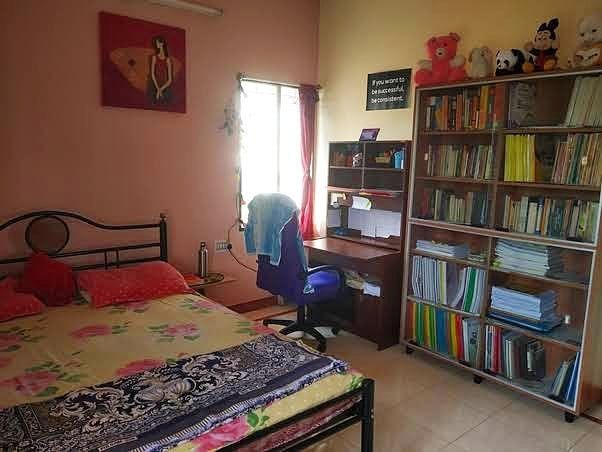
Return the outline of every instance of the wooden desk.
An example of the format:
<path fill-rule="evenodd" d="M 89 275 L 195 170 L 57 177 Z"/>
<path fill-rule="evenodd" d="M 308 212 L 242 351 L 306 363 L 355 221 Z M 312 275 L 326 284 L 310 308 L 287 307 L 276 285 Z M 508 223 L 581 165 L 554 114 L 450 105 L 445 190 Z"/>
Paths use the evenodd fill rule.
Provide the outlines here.
<path fill-rule="evenodd" d="M 376 343 L 380 350 L 399 343 L 399 327 L 401 292 L 401 251 L 358 243 L 331 237 L 327 237 L 303 242 L 308 252 L 310 265 L 331 264 L 343 269 L 353 270 L 367 275 L 378 282 L 381 288 L 381 297 L 366 295 L 360 290 L 347 288 L 342 296 L 335 301 L 309 306 L 311 318 L 326 324 L 330 322 Z"/>

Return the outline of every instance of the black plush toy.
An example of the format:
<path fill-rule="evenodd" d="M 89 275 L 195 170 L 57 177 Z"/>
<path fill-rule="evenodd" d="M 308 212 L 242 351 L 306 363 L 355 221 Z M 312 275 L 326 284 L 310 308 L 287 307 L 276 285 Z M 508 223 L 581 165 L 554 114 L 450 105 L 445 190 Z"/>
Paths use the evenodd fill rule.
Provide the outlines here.
<path fill-rule="evenodd" d="M 496 55 L 496 66 L 495 75 L 498 76 L 518 74 L 523 73 L 523 65 L 526 60 L 524 53 L 518 49 L 506 49 L 502 50 L 499 50 Z"/>

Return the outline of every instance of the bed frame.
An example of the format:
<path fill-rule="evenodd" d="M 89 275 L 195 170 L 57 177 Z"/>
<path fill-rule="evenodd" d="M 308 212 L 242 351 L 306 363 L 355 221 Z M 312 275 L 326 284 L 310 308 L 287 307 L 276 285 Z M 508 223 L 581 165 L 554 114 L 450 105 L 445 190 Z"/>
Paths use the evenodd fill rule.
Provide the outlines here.
<path fill-rule="evenodd" d="M 83 256 L 103 256 L 103 262 L 73 266 L 75 270 L 102 268 L 107 269 L 124 265 L 161 260 L 168 261 L 167 232 L 167 217 L 162 213 L 158 222 L 145 224 L 119 225 L 111 225 L 103 224 L 75 213 L 62 211 L 37 211 L 14 217 L 0 225 L 0 233 L 17 224 L 29 221 L 25 231 L 24 241 L 31 249 L 36 250 L 29 239 L 29 231 L 33 223 L 42 219 L 51 219 L 62 224 L 66 232 L 66 238 L 63 245 L 50 255 L 54 258 L 61 259 Z M 352 402 L 351 406 L 335 416 L 327 422 L 303 434 L 272 449 L 280 451 L 298 451 L 317 443 L 330 436 L 356 423 L 361 423 L 361 452 L 373 452 L 374 380 L 364 379 L 360 387 L 336 398 L 325 402 L 264 429 L 258 431 L 239 441 L 220 450 L 234 451 L 246 446 L 250 446 L 255 442 L 271 435 L 275 435 L 294 425 L 310 419 L 316 414 L 331 409 L 340 403 Z M 158 241 L 154 242 L 70 251 L 63 251 L 68 244 L 70 236 L 70 229 L 64 219 L 78 220 L 100 230 L 116 231 L 157 229 Z M 154 248 L 158 250 L 157 256 L 137 258 L 122 258 L 124 252 Z M 27 262 L 28 256 L 0 258 L 0 266 Z"/>

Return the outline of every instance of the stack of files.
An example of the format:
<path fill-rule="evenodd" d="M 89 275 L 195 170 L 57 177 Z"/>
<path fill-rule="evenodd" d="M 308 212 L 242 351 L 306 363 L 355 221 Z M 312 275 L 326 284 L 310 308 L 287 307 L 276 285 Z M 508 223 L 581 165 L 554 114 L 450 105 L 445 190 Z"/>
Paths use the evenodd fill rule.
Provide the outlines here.
<path fill-rule="evenodd" d="M 501 227 L 511 232 L 527 233 L 564 239 L 569 239 L 595 243 L 599 203 L 594 201 L 544 198 L 524 196 L 516 200 L 507 194 L 504 198 L 504 213 Z"/>
<path fill-rule="evenodd" d="M 459 259 L 463 259 L 468 256 L 470 249 L 467 244 L 448 244 L 425 240 L 417 240 L 416 245 L 416 249 L 426 252 Z"/>
<path fill-rule="evenodd" d="M 510 86 L 509 99 L 508 128 L 514 128 L 531 126 L 536 123 L 535 113 L 536 95 L 536 90 L 535 85 L 527 83 L 515 83 Z"/>
<path fill-rule="evenodd" d="M 562 403 L 565 403 L 571 407 L 574 403 L 579 370 L 579 362 L 580 352 L 577 352 L 576 356 L 566 361 L 563 361 L 558 368 L 551 386 L 549 397 Z"/>
<path fill-rule="evenodd" d="M 541 341 L 491 325 L 485 325 L 485 357 L 484 368 L 490 372 L 501 375 L 511 380 L 521 379 L 530 380 L 541 380 L 545 375 L 545 349 Z"/>
<path fill-rule="evenodd" d="M 475 367 L 477 358 L 477 349 L 480 327 L 479 319 L 462 318 L 459 314 L 445 311 L 432 306 L 421 303 L 407 303 L 407 317 L 410 321 L 409 330 L 409 339 L 422 346 L 461 362 L 465 362 Z"/>
<path fill-rule="evenodd" d="M 561 318 L 556 314 L 557 294 L 552 289 L 536 295 L 511 289 L 505 287 L 493 286 L 491 292 L 490 317 L 538 331 L 548 332 L 561 323 Z"/>
<path fill-rule="evenodd" d="M 563 253 L 561 249 L 538 244 L 500 239 L 496 242 L 495 253 L 495 258 L 493 264 L 496 267 L 541 276 L 550 276 L 564 272 Z"/>
<path fill-rule="evenodd" d="M 566 114 L 565 121 L 565 125 L 569 127 L 596 126 L 602 126 L 602 76 L 594 77 L 578 77 L 575 81 Z"/>
<path fill-rule="evenodd" d="M 556 146 L 556 153 L 552 171 L 551 182 L 557 184 L 589 185 L 598 186 L 602 183 L 602 158 L 600 155 L 600 147 L 602 147 L 602 134 L 597 133 L 595 134 L 568 134 L 566 141 L 559 141 Z"/>
<path fill-rule="evenodd" d="M 497 85 L 483 86 L 479 88 L 466 88 L 454 95 L 430 96 L 427 100 L 427 105 L 424 125 L 426 130 L 442 130 L 487 129 L 499 127 L 504 116 L 505 85 Z"/>
<path fill-rule="evenodd" d="M 454 177 L 480 179 L 491 179 L 493 176 L 493 149 L 491 145 L 445 144 L 429 144 L 426 157 L 427 163 L 427 176 Z"/>
<path fill-rule="evenodd" d="M 485 270 L 469 267 L 462 268 L 458 273 L 457 264 L 427 257 L 414 255 L 412 259 L 412 287 L 413 295 L 420 299 L 447 306 L 470 313 L 479 314 L 484 296 L 486 275 Z"/>
<path fill-rule="evenodd" d="M 535 168 L 536 164 L 535 145 L 535 135 L 507 135 L 505 143 L 504 174 L 504 181 L 535 182 Z"/>
<path fill-rule="evenodd" d="M 488 208 L 488 196 L 487 192 L 468 192 L 464 194 L 457 194 L 451 191 L 425 188 L 420 209 L 420 217 L 453 223 L 482 226 L 487 224 Z"/>

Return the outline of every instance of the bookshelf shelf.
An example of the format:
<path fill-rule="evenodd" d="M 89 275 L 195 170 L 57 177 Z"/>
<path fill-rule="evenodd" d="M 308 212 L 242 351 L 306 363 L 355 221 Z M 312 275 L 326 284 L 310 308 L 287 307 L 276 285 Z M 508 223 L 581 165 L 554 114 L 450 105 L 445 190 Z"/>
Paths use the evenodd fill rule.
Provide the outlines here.
<path fill-rule="evenodd" d="M 398 196 L 403 193 L 403 190 L 386 190 L 367 188 L 355 188 L 332 186 L 328 185 L 327 190 L 330 192 L 337 192 L 355 194 L 363 194 L 367 196 L 384 196 L 393 197 Z"/>
<path fill-rule="evenodd" d="M 551 331 L 549 334 L 541 333 L 494 319 L 490 318 L 486 318 L 485 322 L 488 324 L 512 331 L 517 332 L 529 337 L 552 343 L 576 352 L 581 350 L 581 346 L 567 341 L 567 339 L 574 336 L 578 333 L 576 330 L 560 326 Z"/>
<path fill-rule="evenodd" d="M 362 169 L 362 167 L 356 167 L 342 166 L 338 166 L 333 165 L 329 166 L 330 169 L 341 170 L 352 170 L 361 171 Z"/>
<path fill-rule="evenodd" d="M 496 181 L 497 185 L 504 187 L 514 187 L 530 189 L 556 190 L 575 191 L 584 191 L 599 192 L 601 188 L 600 186 L 579 185 L 561 184 L 542 183 L 524 182 L 502 181 Z"/>
<path fill-rule="evenodd" d="M 382 168 L 376 167 L 365 167 L 364 169 L 367 171 L 382 171 L 389 172 L 402 173 L 406 170 L 405 169 L 399 168 L 392 168 L 380 167 Z"/>
<path fill-rule="evenodd" d="M 491 266 L 489 271 L 503 273 L 510 275 L 514 275 L 522 277 L 540 281 L 558 286 L 570 288 L 585 291 L 587 291 L 589 286 L 588 284 L 583 283 L 552 278 L 543 276 L 535 275 L 531 273 L 516 271 L 494 266 Z"/>
<path fill-rule="evenodd" d="M 504 129 L 504 133 L 509 135 L 514 134 L 558 134 L 581 133 L 602 133 L 602 127 L 569 127 L 559 126 L 557 127 L 532 127 L 510 128 Z"/>
<path fill-rule="evenodd" d="M 602 185 L 602 132 L 602 112 L 597 99 L 588 99 L 602 84 L 602 67 L 585 70 L 547 72 L 419 87 L 415 94 L 413 154 L 409 163 L 408 214 L 405 237 L 401 340 L 410 352 L 415 349 L 562 410 L 577 415 L 602 402 L 602 335 L 598 334 L 602 319 L 602 304 L 598 298 L 602 290 Z M 453 325 L 439 320 L 443 313 L 429 311 L 430 307 L 472 318 L 464 321 L 482 325 L 479 330 L 470 329 L 470 348 L 477 344 L 477 368 L 471 368 L 422 345 L 421 331 L 434 317 L 436 338 L 455 332 Z M 551 289 L 556 293 L 540 298 L 539 310 L 552 318 L 551 311 L 570 322 L 544 333 L 489 317 L 490 308 L 505 306 L 517 316 L 537 306 L 535 298 L 517 296 L 504 288 L 537 295 Z M 441 293 L 442 278 L 451 278 L 446 290 L 484 291 L 478 314 L 471 314 L 415 297 L 412 293 Z M 417 241 L 440 243 L 439 249 L 468 248 L 471 254 L 485 254 L 484 263 L 418 250 Z M 477 268 L 474 286 L 468 289 L 467 266 Z M 519 378 L 510 379 L 505 376 L 537 376 L 539 382 Z M 540 268 L 551 269 L 545 277 L 530 272 Z M 517 362 L 524 366 L 528 355 L 532 366 L 528 374 Z M 480 223 L 484 226 L 448 222 L 443 219 Z M 519 232 L 540 230 L 552 236 Z M 534 182 L 505 181 L 505 177 Z M 491 301 L 492 287 L 500 288 Z M 425 304 L 416 315 L 417 303 Z M 442 261 L 434 263 L 415 256 Z M 448 177 L 457 173 L 467 177 Z"/>
<path fill-rule="evenodd" d="M 448 182 L 468 184 L 474 184 L 487 185 L 494 184 L 496 181 L 489 179 L 483 179 L 463 178 L 457 177 L 435 176 L 416 176 L 415 179 L 416 180 Z"/>
<path fill-rule="evenodd" d="M 483 269 L 487 269 L 489 268 L 486 263 L 481 263 L 476 261 L 472 261 L 467 259 L 459 259 L 439 254 L 426 252 L 415 248 L 411 249 L 411 255 L 418 255 L 435 259 L 443 260 L 449 262 L 456 263 L 461 265 L 470 266 L 477 268 Z"/>
<path fill-rule="evenodd" d="M 513 240 L 530 242 L 570 249 L 593 252 L 596 248 L 594 244 L 533 235 L 529 234 L 502 231 L 494 229 L 484 228 L 459 224 L 450 223 L 441 221 L 429 220 L 413 217 L 409 219 L 409 223 L 412 224 L 459 232 L 479 235 L 498 238 L 505 238 Z"/>
<path fill-rule="evenodd" d="M 470 129 L 466 130 L 425 130 L 420 132 L 420 135 L 427 136 L 455 135 L 491 135 L 497 133 L 497 130 L 493 129 Z"/>
<path fill-rule="evenodd" d="M 407 299 L 415 303 L 420 303 L 438 308 L 446 311 L 455 313 L 465 317 L 479 318 L 481 314 L 476 314 L 460 310 L 444 305 L 425 300 L 408 294 Z"/>

